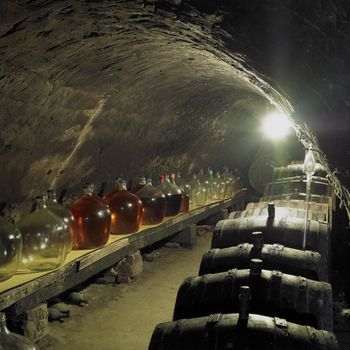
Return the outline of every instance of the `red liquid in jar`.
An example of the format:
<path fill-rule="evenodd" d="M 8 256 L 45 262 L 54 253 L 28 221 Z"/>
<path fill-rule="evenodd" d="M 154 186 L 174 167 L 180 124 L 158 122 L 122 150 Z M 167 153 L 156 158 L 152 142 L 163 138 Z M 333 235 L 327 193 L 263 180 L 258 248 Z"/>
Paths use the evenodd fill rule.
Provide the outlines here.
<path fill-rule="evenodd" d="M 73 244 L 73 249 L 87 249 L 100 247 L 106 244 L 109 238 L 111 222 L 111 215 L 107 206 L 103 203 L 102 199 L 97 199 L 92 196 L 85 196 L 76 200 L 71 207 L 71 211 L 75 219 L 76 227 L 76 233 L 74 233 Z"/>
<path fill-rule="evenodd" d="M 143 208 L 142 203 L 138 196 L 135 195 L 124 189 L 117 192 L 112 196 L 108 198 L 107 201 L 109 208 L 111 212 L 111 233 L 116 234 L 127 234 L 134 233 L 138 231 L 140 227 L 143 213 Z"/>

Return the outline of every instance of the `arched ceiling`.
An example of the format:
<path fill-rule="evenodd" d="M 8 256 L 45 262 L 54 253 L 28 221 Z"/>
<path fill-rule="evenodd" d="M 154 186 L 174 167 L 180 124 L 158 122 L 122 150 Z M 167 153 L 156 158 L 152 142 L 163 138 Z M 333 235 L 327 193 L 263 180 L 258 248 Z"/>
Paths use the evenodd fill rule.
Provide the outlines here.
<path fill-rule="evenodd" d="M 332 149 L 328 132 L 323 135 L 312 112 L 320 110 L 319 100 L 330 108 L 318 117 L 334 126 L 327 113 L 334 105 L 331 97 L 322 94 L 322 89 L 303 72 L 323 71 L 309 60 L 314 48 L 307 30 L 316 26 L 306 18 L 300 19 L 305 25 L 298 35 L 304 31 L 305 44 L 298 50 L 293 36 L 287 44 L 278 28 L 284 27 L 286 33 L 291 33 L 307 1 L 290 2 L 281 9 L 277 2 L 243 1 L 201 1 L 161 0 L 157 1 L 19 0 L 2 0 L 0 7 L 0 99 L 1 107 L 0 184 L 1 202 L 20 202 L 49 187 L 77 189 L 86 181 L 111 181 L 116 176 L 132 177 L 142 173 L 153 175 L 170 168 L 181 168 L 184 172 L 210 165 L 218 167 L 225 165 L 240 167 L 244 173 L 258 154 L 273 152 L 258 131 L 259 118 L 264 114 L 269 100 L 288 113 L 294 112 L 288 100 L 276 91 L 286 90 L 297 107 L 296 121 L 307 121 L 323 137 L 327 151 Z M 291 138 L 283 154 L 286 161 L 302 151 Z M 347 155 L 343 157 L 334 157 L 337 166 L 344 166 Z M 285 13 L 284 21 L 278 17 L 278 13 Z M 339 87 L 334 82 L 333 95 Z M 339 123 L 348 117 L 342 114 Z M 311 54 L 305 49 L 311 45 Z"/>

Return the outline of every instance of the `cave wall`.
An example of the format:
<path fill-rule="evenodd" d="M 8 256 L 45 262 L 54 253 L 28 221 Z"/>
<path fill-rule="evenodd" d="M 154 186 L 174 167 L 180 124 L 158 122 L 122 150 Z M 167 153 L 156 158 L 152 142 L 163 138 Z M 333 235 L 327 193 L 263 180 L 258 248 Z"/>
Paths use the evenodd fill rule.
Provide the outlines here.
<path fill-rule="evenodd" d="M 350 185 L 349 169 L 350 157 L 350 144 L 348 136 L 350 132 L 350 106 L 349 83 L 350 68 L 348 63 L 350 58 L 350 2 L 346 0 L 320 0 L 310 1 L 304 0 L 262 1 L 255 0 L 251 1 L 225 1 L 211 2 L 211 7 L 203 7 L 200 1 L 193 1 L 207 13 L 221 13 L 222 17 L 217 35 L 223 38 L 227 47 L 246 56 L 252 66 L 267 77 L 271 85 L 283 91 L 291 102 L 295 111 L 293 118 L 298 123 L 306 122 L 316 135 L 332 167 L 337 168 L 341 179 L 346 185 Z M 230 34 L 223 37 L 219 33 L 223 29 Z"/>
<path fill-rule="evenodd" d="M 326 1 L 319 1 L 310 13 L 308 1 L 199 1 L 187 0 L 131 1 L 3 0 L 0 5 L 0 104 L 0 202 L 22 202 L 49 187 L 64 188 L 70 191 L 79 189 L 84 182 L 112 181 L 115 176 L 133 177 L 142 174 L 154 176 L 167 169 L 177 169 L 188 172 L 210 165 L 218 168 L 224 165 L 241 167 L 245 171 L 265 146 L 262 137 L 257 131 L 258 119 L 265 113 L 268 99 L 290 114 L 294 111 L 285 96 L 296 106 L 296 121 L 306 121 L 315 130 L 334 165 L 346 170 L 348 140 L 342 138 L 348 129 L 347 98 L 344 88 L 348 82 L 340 73 L 345 69 L 346 37 L 342 8 L 347 6 L 345 1 L 336 2 L 335 9 Z M 337 152 L 332 145 L 335 133 L 339 136 L 341 152 Z M 338 21 L 335 28 L 329 16 L 334 12 Z M 335 38 L 342 44 L 325 49 Z"/>

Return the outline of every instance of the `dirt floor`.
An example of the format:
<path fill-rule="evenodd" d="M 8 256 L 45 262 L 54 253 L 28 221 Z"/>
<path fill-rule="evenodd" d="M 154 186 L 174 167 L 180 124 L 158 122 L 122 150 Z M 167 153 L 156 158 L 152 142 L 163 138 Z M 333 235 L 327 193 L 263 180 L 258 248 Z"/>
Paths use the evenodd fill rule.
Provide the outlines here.
<path fill-rule="evenodd" d="M 157 250 L 154 261 L 150 262 L 144 261 L 143 272 L 128 284 L 101 284 L 91 283 L 81 290 L 82 296 L 89 301 L 85 308 L 74 305 L 68 305 L 70 316 L 62 323 L 58 321 L 51 322 L 49 334 L 40 344 L 40 350 L 78 350 L 82 349 L 105 350 L 147 350 L 153 330 L 158 323 L 171 320 L 177 292 L 180 285 L 186 277 L 198 274 L 198 270 L 202 255 L 210 248 L 211 233 L 201 229 L 197 244 L 193 249 L 163 247 Z M 350 309 L 344 308 L 344 303 L 336 302 L 334 307 L 335 315 L 335 330 L 341 350 L 350 350 Z"/>
<path fill-rule="evenodd" d="M 180 285 L 186 277 L 198 274 L 199 266 L 203 253 L 210 248 L 211 234 L 205 233 L 198 238 L 196 246 L 192 249 L 176 248 L 162 248 L 158 250 L 159 256 L 152 262 L 144 262 L 144 271 L 129 284 L 107 285 L 91 284 L 82 290 L 82 294 L 89 302 L 87 307 L 70 306 L 70 317 L 65 319 L 63 323 L 56 321 L 50 323 L 50 333 L 41 347 L 46 350 L 72 350 L 83 349 L 106 350 L 140 350 L 147 349 L 153 330 L 158 323 L 171 320 L 177 292 Z"/>

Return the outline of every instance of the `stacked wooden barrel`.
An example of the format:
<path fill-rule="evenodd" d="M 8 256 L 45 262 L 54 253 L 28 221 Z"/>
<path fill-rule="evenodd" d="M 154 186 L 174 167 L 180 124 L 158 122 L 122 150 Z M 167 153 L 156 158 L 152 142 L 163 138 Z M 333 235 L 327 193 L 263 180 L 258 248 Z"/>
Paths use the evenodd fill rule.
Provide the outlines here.
<path fill-rule="evenodd" d="M 332 288 L 329 283 L 330 277 L 332 214 L 334 207 L 334 197 L 322 167 L 318 166 L 316 176 L 311 187 L 311 201 L 306 211 L 305 194 L 306 183 L 300 165 L 292 164 L 288 166 L 275 169 L 273 182 L 267 185 L 264 196 L 259 203 L 249 203 L 245 210 L 232 212 L 227 220 L 222 220 L 217 223 L 213 234 L 211 250 L 204 254 L 199 270 L 199 276 L 187 278 L 182 284 L 178 292 L 174 313 L 173 322 L 160 324 L 155 329 L 148 350 L 227 349 L 246 349 L 250 350 L 273 349 L 338 349 L 337 341 L 332 331 L 333 326 L 332 303 Z M 306 222 L 306 241 L 304 239 Z M 305 222 L 306 212 L 308 216 Z"/>

